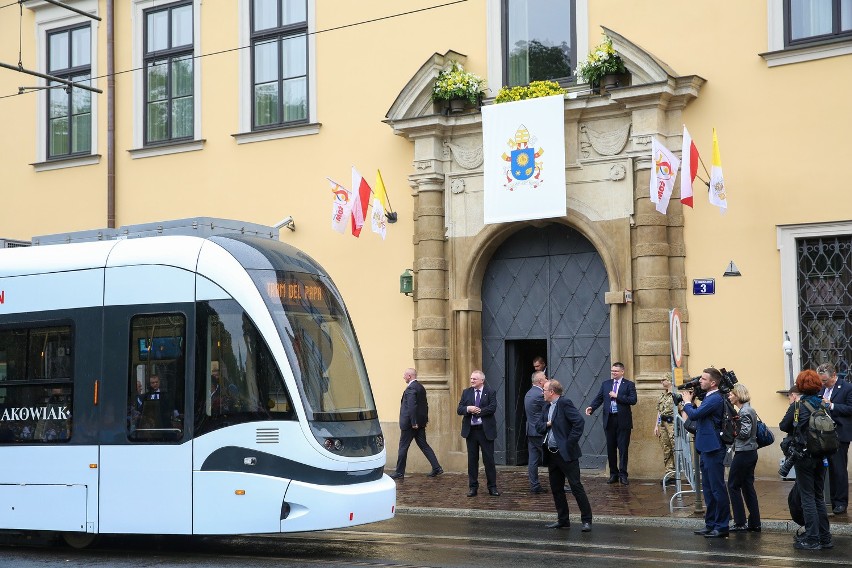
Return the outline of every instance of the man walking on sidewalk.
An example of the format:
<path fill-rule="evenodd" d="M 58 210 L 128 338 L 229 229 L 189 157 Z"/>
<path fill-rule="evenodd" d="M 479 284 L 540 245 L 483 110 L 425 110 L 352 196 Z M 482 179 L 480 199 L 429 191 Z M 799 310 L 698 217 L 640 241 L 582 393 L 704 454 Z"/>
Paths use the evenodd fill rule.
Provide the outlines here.
<path fill-rule="evenodd" d="M 395 473 L 389 476 L 393 479 L 404 479 L 408 450 L 413 439 L 433 467 L 428 476 L 433 477 L 444 473 L 434 452 L 426 440 L 426 428 L 428 421 L 428 402 L 425 388 L 416 380 L 417 374 L 415 369 L 409 368 L 404 371 L 403 378 L 408 385 L 402 394 L 399 423 L 401 429 L 397 464 Z"/>
<path fill-rule="evenodd" d="M 566 528 L 570 526 L 569 510 L 566 494 L 563 488 L 567 480 L 581 513 L 582 532 L 590 532 L 592 528 L 592 510 L 580 477 L 579 459 L 582 455 L 579 442 L 584 430 L 585 420 L 567 396 L 562 396 L 563 392 L 562 386 L 558 381 L 550 380 L 544 386 L 543 397 L 549 404 L 542 413 L 536 428 L 537 432 L 544 437 L 547 455 L 550 483 L 558 518 L 557 522 L 547 525 L 547 528 Z"/>

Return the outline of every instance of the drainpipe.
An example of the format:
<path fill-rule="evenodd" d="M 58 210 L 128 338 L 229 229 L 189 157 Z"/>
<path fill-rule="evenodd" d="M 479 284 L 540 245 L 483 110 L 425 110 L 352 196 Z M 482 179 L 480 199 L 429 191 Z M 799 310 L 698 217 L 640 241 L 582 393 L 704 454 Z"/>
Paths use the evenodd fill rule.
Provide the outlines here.
<path fill-rule="evenodd" d="M 107 228 L 116 228 L 115 197 L 115 82 L 114 41 L 114 0 L 106 0 L 107 29 L 107 125 Z"/>

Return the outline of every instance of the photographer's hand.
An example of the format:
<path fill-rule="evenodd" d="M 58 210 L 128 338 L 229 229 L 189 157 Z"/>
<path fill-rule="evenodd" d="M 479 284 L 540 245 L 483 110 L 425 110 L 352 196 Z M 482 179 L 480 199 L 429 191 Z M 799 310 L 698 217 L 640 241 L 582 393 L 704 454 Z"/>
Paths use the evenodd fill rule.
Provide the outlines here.
<path fill-rule="evenodd" d="M 693 393 L 690 391 L 686 390 L 681 393 L 684 401 L 686 403 L 691 403 L 693 398 Z"/>

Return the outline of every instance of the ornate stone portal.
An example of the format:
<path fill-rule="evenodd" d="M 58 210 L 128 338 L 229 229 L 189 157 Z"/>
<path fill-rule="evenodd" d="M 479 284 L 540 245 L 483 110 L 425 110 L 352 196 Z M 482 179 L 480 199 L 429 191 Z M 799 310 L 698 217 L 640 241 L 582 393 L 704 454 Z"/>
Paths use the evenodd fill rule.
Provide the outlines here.
<path fill-rule="evenodd" d="M 611 356 L 626 363 L 628 376 L 636 379 L 641 398 L 635 409 L 631 473 L 653 475 L 663 471 L 652 433 L 659 376 L 669 368 L 668 309 L 678 307 L 687 323 L 682 205 L 673 197 L 667 215 L 658 214 L 649 199 L 651 139 L 655 136 L 675 152 L 681 147 L 682 108 L 697 96 L 704 80 L 697 76 L 681 76 L 612 30 L 606 30 L 633 77 L 631 86 L 615 89 L 602 96 L 581 91 L 565 99 L 565 153 L 568 214 L 557 221 L 576 229 L 596 247 L 606 268 L 610 289 L 605 298 L 610 307 Z M 455 407 L 472 369 L 482 367 L 481 291 L 483 274 L 493 253 L 508 236 L 538 221 L 484 225 L 481 113 L 445 115 L 429 100 L 433 80 L 449 58 L 465 63 L 466 57 L 453 51 L 433 55 L 410 80 L 387 114 L 387 124 L 414 144 L 413 171 L 409 178 L 414 202 L 415 295 L 414 357 L 419 379 L 428 390 L 430 406 L 430 438 L 444 466 L 463 472 L 467 462 Z M 395 424 L 387 423 L 386 440 L 393 440 Z M 626 303 L 624 290 L 632 290 L 632 303 Z M 655 444 L 646 452 L 639 450 L 644 444 Z"/>

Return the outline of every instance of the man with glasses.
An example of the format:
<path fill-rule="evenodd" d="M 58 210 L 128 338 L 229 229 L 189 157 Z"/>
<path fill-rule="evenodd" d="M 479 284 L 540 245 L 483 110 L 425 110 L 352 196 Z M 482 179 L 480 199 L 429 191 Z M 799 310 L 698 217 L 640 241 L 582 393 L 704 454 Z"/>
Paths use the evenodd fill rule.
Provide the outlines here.
<path fill-rule="evenodd" d="M 461 434 L 466 440 L 468 459 L 469 490 L 466 496 L 475 497 L 478 492 L 479 455 L 481 451 L 490 496 L 500 496 L 496 482 L 496 470 L 494 454 L 494 441 L 497 435 L 496 419 L 497 399 L 496 392 L 485 384 L 485 374 L 480 370 L 474 370 L 470 377 L 471 387 L 463 391 L 457 410 L 458 415 L 463 416 Z"/>
<path fill-rule="evenodd" d="M 605 431 L 610 475 L 607 483 L 611 484 L 620 481 L 624 486 L 629 484 L 627 467 L 628 463 L 628 451 L 633 424 L 631 407 L 637 403 L 637 393 L 634 383 L 624 377 L 624 363 L 616 362 L 611 365 L 611 378 L 603 382 L 600 391 L 585 412 L 589 417 L 599 406 L 603 405 L 603 423 Z"/>
<path fill-rule="evenodd" d="M 582 454 L 579 443 L 584 430 L 585 420 L 567 396 L 563 396 L 563 388 L 557 380 L 546 381 L 543 391 L 543 397 L 547 404 L 536 426 L 537 432 L 543 436 L 551 488 L 558 517 L 557 522 L 546 525 L 547 528 L 568 528 L 570 524 L 568 503 L 564 487 L 566 479 L 580 510 L 582 526 L 582 532 L 590 532 L 592 528 L 592 510 L 580 477 L 579 460 Z"/>
<path fill-rule="evenodd" d="M 846 514 L 848 503 L 848 477 L 847 466 L 849 444 L 852 439 L 852 386 L 846 381 L 838 378 L 835 366 L 827 362 L 818 367 L 817 372 L 822 382 L 824 388 L 818 393 L 828 413 L 835 423 L 839 444 L 837 451 L 833 455 L 828 456 L 829 466 L 829 483 L 833 513 L 837 515 Z"/>

